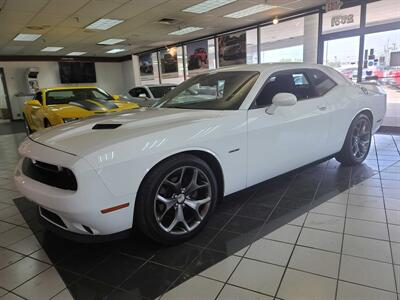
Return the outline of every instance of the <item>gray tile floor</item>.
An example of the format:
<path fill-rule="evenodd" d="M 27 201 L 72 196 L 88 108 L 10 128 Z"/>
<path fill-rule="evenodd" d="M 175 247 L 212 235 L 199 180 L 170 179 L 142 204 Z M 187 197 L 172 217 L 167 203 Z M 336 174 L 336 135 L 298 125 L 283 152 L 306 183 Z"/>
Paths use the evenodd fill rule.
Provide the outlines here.
<path fill-rule="evenodd" d="M 309 211 L 295 220 L 285 225 L 215 265 L 163 295 L 160 299 L 283 299 L 289 300 L 310 299 L 345 299 L 352 300 L 399 299 L 400 283 L 400 160 L 399 152 L 400 138 L 386 135 L 376 135 L 374 145 L 365 164 L 380 172 Z"/>
<path fill-rule="evenodd" d="M 375 175 L 332 198 L 239 251 L 216 264 L 161 296 L 161 300 L 170 299 L 322 299 L 358 299 L 362 300 L 383 299 L 399 299 L 400 281 L 400 159 L 399 151 L 400 137 L 385 135 L 375 135 L 373 147 L 365 163 L 371 168 L 377 171 Z M 12 173 L 18 156 L 16 149 L 25 134 L 0 135 L 0 299 L 72 299 L 66 286 L 12 200 L 19 197 L 12 182 Z"/>

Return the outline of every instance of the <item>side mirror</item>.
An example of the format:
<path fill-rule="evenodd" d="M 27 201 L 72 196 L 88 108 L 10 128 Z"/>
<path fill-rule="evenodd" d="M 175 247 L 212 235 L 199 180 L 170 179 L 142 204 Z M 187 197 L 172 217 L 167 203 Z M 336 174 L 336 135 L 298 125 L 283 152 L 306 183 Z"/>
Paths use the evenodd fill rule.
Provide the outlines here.
<path fill-rule="evenodd" d="M 292 106 L 296 104 L 297 102 L 297 98 L 294 94 L 288 93 L 279 93 L 275 95 L 272 100 L 272 105 L 270 106 L 266 109 L 266 113 L 272 115 L 278 107 L 283 106 Z"/>
<path fill-rule="evenodd" d="M 147 99 L 147 97 L 145 93 L 142 93 L 137 96 L 140 98 Z"/>
<path fill-rule="evenodd" d="M 37 100 L 30 100 L 26 102 L 27 105 L 34 106 L 42 106 L 40 102 Z"/>
<path fill-rule="evenodd" d="M 113 95 L 112 98 L 117 101 L 120 100 L 120 96 L 118 95 Z"/>

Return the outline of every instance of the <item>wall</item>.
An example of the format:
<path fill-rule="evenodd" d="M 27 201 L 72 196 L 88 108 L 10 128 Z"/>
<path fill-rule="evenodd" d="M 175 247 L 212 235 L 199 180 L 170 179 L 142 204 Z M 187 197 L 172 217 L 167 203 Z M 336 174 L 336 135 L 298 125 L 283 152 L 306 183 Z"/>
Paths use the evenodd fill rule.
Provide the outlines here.
<path fill-rule="evenodd" d="M 18 118 L 18 114 L 21 108 L 21 105 L 24 100 L 14 96 L 19 93 L 25 93 L 26 89 L 25 72 L 27 68 L 35 67 L 39 68 L 39 83 L 40 87 L 68 86 L 77 84 L 61 84 L 60 81 L 58 62 L 51 61 L 45 62 L 28 61 L 26 62 L 0 62 L 0 68 L 4 68 L 4 69 L 9 95 L 14 117 Z M 129 88 L 133 85 L 129 82 L 133 82 L 133 70 L 128 67 L 133 62 L 129 60 L 124 62 L 95 62 L 97 82 L 92 84 L 78 84 L 79 85 L 95 85 L 104 89 L 112 94 L 126 94 Z"/>

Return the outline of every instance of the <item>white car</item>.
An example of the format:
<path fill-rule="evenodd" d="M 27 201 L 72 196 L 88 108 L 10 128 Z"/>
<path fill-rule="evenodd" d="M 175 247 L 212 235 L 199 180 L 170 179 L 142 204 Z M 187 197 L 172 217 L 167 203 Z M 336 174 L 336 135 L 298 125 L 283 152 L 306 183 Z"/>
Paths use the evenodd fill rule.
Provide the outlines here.
<path fill-rule="evenodd" d="M 166 243 L 176 243 L 187 239 L 199 232 L 206 223 L 218 200 L 227 195 L 318 160 L 334 156 L 345 165 L 360 164 L 367 156 L 371 143 L 371 136 L 381 125 L 386 109 L 386 95 L 375 85 L 355 85 L 334 69 L 320 65 L 296 64 L 267 64 L 242 66 L 210 71 L 187 80 L 168 94 L 162 108 L 148 108 L 69 123 L 41 131 L 30 136 L 18 148 L 22 157 L 16 168 L 15 181 L 20 193 L 39 205 L 41 218 L 51 227 L 71 238 L 88 237 L 109 238 L 126 234 L 133 227 L 137 227 L 154 240 Z"/>
<path fill-rule="evenodd" d="M 149 85 L 137 86 L 133 88 L 128 92 L 130 96 L 122 96 L 122 100 L 123 99 L 130 102 L 134 102 L 138 104 L 142 107 L 153 107 L 158 105 L 163 100 L 159 100 L 163 97 L 177 86 L 174 84 L 152 84 L 154 85 Z"/>

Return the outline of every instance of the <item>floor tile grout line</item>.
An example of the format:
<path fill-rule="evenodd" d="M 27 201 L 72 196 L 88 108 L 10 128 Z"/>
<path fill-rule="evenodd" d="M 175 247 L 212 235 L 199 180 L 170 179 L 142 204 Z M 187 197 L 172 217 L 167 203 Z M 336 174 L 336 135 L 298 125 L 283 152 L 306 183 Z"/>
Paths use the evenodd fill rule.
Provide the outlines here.
<path fill-rule="evenodd" d="M 394 263 L 393 254 L 392 248 L 391 239 L 388 221 L 386 209 L 385 197 L 383 194 L 383 200 L 384 198 L 383 205 L 384 203 L 385 213 L 386 223 L 388 235 L 389 243 L 389 247 L 391 256 L 393 273 L 394 279 L 395 289 L 397 297 L 397 300 L 400 300 L 399 295 L 399 291 L 397 287 L 397 283 L 396 272 Z M 379 176 L 381 180 L 381 172 L 379 172 Z M 383 192 L 383 190 L 382 183 L 381 181 L 381 187 Z M 379 159 L 378 161 L 378 166 L 379 164 Z M 398 146 L 395 143 L 396 147 Z M 393 137 L 392 138 L 394 141 Z M 376 144 L 375 147 L 376 149 Z"/>
<path fill-rule="evenodd" d="M 348 189 L 346 205 L 344 219 L 344 224 L 343 228 L 341 244 L 341 248 L 340 252 L 338 268 L 336 286 L 334 299 L 336 300 L 337 298 L 339 285 L 339 281 L 341 268 L 342 260 L 343 256 L 344 240 L 346 228 L 347 212 L 349 204 L 350 192 L 350 191 L 353 186 L 351 185 L 352 181 L 353 173 L 353 168 L 350 169 L 349 184 L 349 189 Z"/>
<path fill-rule="evenodd" d="M 274 212 L 285 195 L 289 190 L 291 185 L 295 180 L 298 176 L 298 174 L 296 174 L 291 180 L 281 195 L 279 199 L 270 213 L 264 222 L 260 227 L 260 230 L 253 236 L 257 239 L 258 235 L 262 229 Z M 232 271 L 226 280 L 222 287 L 218 293 L 215 298 L 215 300 L 218 298 L 230 279 L 233 275 L 245 257 L 250 248 L 254 242 L 253 242 L 246 246 L 247 248 L 245 252 L 240 258 L 234 269 Z"/>
<path fill-rule="evenodd" d="M 213 238 L 204 246 L 198 256 L 197 256 L 191 261 L 193 262 L 200 258 L 200 257 L 205 251 L 209 249 L 209 245 L 213 244 L 212 243 L 217 237 L 232 220 L 236 217 L 238 213 L 247 203 L 251 199 L 256 195 L 257 191 L 257 189 L 255 189 L 244 203 L 241 204 L 229 218 L 221 228 L 219 229 L 217 234 L 215 234 Z M 187 273 L 185 271 L 187 267 L 186 265 L 176 280 L 174 280 L 166 290 L 160 295 L 158 299 L 161 300 L 164 295 L 165 294 L 169 291 L 171 287 L 175 287 L 175 283 L 183 276 Z M 192 276 L 193 277 L 196 275 Z"/>

